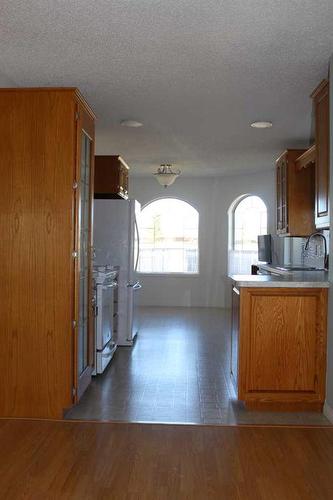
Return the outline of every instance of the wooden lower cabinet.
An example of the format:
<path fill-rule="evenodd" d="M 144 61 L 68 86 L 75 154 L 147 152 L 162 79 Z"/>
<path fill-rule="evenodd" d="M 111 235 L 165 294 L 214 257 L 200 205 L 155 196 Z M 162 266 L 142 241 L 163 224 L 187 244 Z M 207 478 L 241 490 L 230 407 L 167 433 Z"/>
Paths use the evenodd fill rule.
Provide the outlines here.
<path fill-rule="evenodd" d="M 326 349 L 327 289 L 311 288 L 259 288 L 240 288 L 238 347 L 238 399 L 244 401 L 247 408 L 252 409 L 286 410 L 313 410 L 322 411 L 325 395 Z"/>

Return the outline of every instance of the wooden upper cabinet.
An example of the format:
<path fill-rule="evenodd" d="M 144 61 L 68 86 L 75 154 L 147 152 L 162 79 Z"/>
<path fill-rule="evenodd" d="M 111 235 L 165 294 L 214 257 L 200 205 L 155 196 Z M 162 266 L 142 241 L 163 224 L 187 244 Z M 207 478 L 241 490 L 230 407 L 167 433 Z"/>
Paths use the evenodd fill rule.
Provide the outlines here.
<path fill-rule="evenodd" d="M 91 243 L 92 187 L 94 152 L 94 115 L 76 88 L 45 88 L 17 89 L 0 89 L 0 204 L 2 240 L 0 245 L 1 273 L 0 306 L 1 329 L 0 340 L 0 417 L 13 417 L 62 418 L 64 410 L 72 405 L 89 382 L 93 362 L 91 290 Z"/>
<path fill-rule="evenodd" d="M 316 152 L 316 173 L 315 210 L 315 223 L 317 228 L 328 228 L 330 223 L 329 216 L 329 82 L 325 79 L 314 91 L 311 95 L 313 101 L 315 117 L 315 130 Z"/>
<path fill-rule="evenodd" d="M 288 149 L 276 161 L 277 212 L 277 234 L 281 235 L 298 236 L 305 236 L 309 235 L 315 230 L 314 221 L 314 166 L 304 169 L 297 168 L 296 161 L 306 150 L 302 150 Z"/>
<path fill-rule="evenodd" d="M 113 155 L 97 155 L 95 158 L 95 170 L 94 193 L 94 197 L 99 199 L 112 198 L 119 198 L 128 199 L 128 181 L 129 167 L 121 156 Z"/>

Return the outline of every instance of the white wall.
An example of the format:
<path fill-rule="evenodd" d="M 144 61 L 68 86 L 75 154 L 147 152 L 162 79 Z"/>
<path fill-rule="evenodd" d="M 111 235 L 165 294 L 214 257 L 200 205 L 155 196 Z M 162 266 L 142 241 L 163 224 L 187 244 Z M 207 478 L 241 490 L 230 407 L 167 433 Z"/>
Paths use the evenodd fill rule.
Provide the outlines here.
<path fill-rule="evenodd" d="M 199 212 L 199 235 L 200 269 L 199 276 L 156 276 L 142 275 L 141 280 L 143 284 L 140 300 L 141 305 L 162 306 L 181 306 L 226 307 L 230 306 L 230 283 L 226 278 L 228 254 L 228 208 L 237 197 L 245 193 L 258 195 L 264 200 L 267 206 L 269 215 L 269 232 L 273 231 L 275 215 L 275 191 L 274 168 L 264 173 L 257 173 L 245 175 L 226 176 L 215 178 L 193 178 L 179 177 L 173 186 L 166 189 L 159 186 L 153 176 L 130 178 L 130 196 L 139 200 L 144 205 L 155 199 L 167 196 L 179 198 L 192 204 Z"/>
<path fill-rule="evenodd" d="M 1 72 L 0 73 L 0 88 L 12 87 L 16 87 L 17 86 L 5 73 Z"/>

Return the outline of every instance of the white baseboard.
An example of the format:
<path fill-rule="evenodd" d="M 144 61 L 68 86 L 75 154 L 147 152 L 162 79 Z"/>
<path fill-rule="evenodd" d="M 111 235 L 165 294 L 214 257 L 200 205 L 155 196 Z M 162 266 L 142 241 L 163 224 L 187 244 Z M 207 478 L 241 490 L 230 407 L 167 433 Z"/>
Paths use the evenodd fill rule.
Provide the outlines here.
<path fill-rule="evenodd" d="M 323 413 L 328 420 L 332 423 L 333 423 L 333 409 L 325 400 L 323 411 Z"/>

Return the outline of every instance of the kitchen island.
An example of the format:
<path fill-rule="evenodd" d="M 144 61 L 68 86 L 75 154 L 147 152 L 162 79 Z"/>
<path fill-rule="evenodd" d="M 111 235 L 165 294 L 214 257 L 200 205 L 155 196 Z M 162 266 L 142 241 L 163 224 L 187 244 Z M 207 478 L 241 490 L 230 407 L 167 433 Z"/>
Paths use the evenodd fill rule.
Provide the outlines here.
<path fill-rule="evenodd" d="M 239 400 L 243 401 L 247 408 L 288 411 L 298 411 L 311 410 L 322 411 L 325 395 L 326 359 L 327 311 L 328 273 L 324 271 L 300 271 L 276 275 L 235 275 L 230 277 L 232 281 L 232 333 L 231 374 Z"/>

